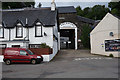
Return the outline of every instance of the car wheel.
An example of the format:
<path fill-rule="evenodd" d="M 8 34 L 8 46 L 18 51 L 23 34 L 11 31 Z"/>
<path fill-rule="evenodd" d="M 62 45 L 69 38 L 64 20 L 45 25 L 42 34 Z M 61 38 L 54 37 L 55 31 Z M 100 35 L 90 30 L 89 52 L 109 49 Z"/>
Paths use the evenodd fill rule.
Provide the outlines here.
<path fill-rule="evenodd" d="M 36 60 L 34 59 L 32 59 L 31 62 L 32 64 L 36 64 Z"/>
<path fill-rule="evenodd" d="M 11 61 L 9 60 L 7 60 L 5 61 L 6 65 L 10 65 L 11 63 Z"/>

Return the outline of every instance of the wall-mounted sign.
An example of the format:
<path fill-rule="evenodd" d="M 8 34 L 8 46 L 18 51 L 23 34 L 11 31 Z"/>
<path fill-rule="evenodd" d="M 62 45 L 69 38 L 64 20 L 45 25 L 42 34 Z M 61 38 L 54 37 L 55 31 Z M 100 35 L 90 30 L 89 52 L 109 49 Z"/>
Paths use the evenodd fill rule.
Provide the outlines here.
<path fill-rule="evenodd" d="M 104 44 L 101 44 L 102 47 L 104 47 Z"/>
<path fill-rule="evenodd" d="M 105 51 L 120 51 L 120 39 L 116 39 L 114 40 L 105 40 Z"/>
<path fill-rule="evenodd" d="M 60 24 L 60 28 L 64 28 L 62 27 L 67 28 L 76 28 L 76 25 L 70 22 L 65 22 Z"/>

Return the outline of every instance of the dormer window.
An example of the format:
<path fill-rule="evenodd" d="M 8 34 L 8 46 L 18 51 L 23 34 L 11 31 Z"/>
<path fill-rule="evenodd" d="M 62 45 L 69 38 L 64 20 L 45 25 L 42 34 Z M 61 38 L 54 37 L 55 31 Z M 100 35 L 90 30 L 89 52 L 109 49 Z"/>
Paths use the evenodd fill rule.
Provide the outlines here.
<path fill-rule="evenodd" d="M 23 36 L 23 27 L 19 22 L 16 26 L 16 38 L 22 38 Z"/>
<path fill-rule="evenodd" d="M 42 37 L 42 24 L 39 22 L 37 22 L 35 26 L 35 37 Z"/>
<path fill-rule="evenodd" d="M 0 38 L 4 38 L 4 28 L 0 26 Z"/>

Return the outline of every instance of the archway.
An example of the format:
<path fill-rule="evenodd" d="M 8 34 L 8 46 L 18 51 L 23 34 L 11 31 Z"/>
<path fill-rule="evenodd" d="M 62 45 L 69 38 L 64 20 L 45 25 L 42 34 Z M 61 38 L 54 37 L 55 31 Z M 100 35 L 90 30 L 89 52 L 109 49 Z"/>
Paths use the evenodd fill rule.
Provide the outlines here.
<path fill-rule="evenodd" d="M 63 22 L 65 23 L 61 23 L 60 26 L 60 45 L 61 49 L 77 49 L 77 29 L 76 25 L 70 22 Z"/>

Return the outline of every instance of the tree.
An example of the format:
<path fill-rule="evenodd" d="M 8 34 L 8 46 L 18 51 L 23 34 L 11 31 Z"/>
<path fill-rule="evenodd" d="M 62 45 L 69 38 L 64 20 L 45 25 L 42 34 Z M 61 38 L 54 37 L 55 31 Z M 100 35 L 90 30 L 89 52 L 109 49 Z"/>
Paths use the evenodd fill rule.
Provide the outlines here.
<path fill-rule="evenodd" d="M 79 15 L 83 16 L 83 12 L 80 6 L 78 6 L 77 8 L 76 6 L 77 15 Z"/>
<path fill-rule="evenodd" d="M 108 3 L 108 5 L 111 9 L 111 13 L 120 17 L 120 1 L 118 2 L 112 2 Z"/>
<path fill-rule="evenodd" d="M 81 16 L 85 17 L 96 20 L 100 20 L 109 12 L 110 12 L 109 8 L 107 8 L 103 5 L 94 5 L 96 6 L 91 7 L 93 8 L 87 7 L 82 10 L 80 10 L 82 9 L 78 7 L 76 8 L 77 12 L 78 15 Z"/>
<path fill-rule="evenodd" d="M 92 29 L 91 28 L 88 24 L 84 24 L 82 27 L 81 37 L 80 38 L 82 42 L 84 47 L 86 48 L 90 48 L 90 33 Z"/>
<path fill-rule="evenodd" d="M 2 9 L 14 9 L 18 8 L 31 7 L 31 5 L 34 6 L 35 4 L 35 2 L 2 2 Z"/>

